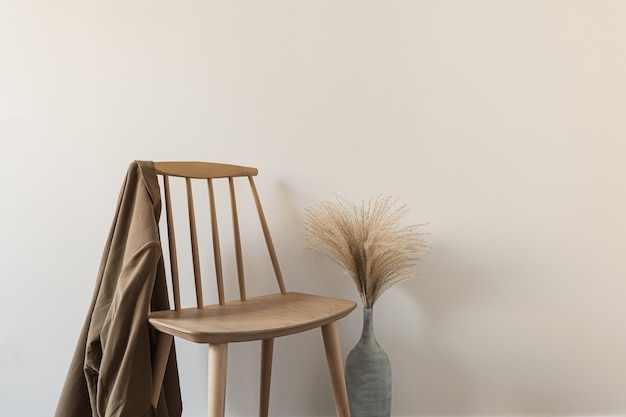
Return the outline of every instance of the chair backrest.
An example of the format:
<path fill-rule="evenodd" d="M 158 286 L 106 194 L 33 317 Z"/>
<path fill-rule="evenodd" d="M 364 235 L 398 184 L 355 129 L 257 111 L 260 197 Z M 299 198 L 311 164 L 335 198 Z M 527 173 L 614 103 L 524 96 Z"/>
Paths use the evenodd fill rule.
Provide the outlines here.
<path fill-rule="evenodd" d="M 246 301 L 246 290 L 241 240 L 241 234 L 239 228 L 239 214 L 235 192 L 235 181 L 239 178 L 247 179 L 255 203 L 256 209 L 280 292 L 284 294 L 286 292 L 273 243 L 270 234 L 253 177 L 259 172 L 256 168 L 204 162 L 155 162 L 156 173 L 163 177 L 163 182 L 169 252 L 169 258 L 174 304 L 176 311 L 181 309 L 179 274 L 179 267 L 175 234 L 171 192 L 170 177 L 178 177 L 183 179 L 185 183 L 190 236 L 191 254 L 195 284 L 196 305 L 199 309 L 204 306 L 200 265 L 200 256 L 198 246 L 198 234 L 192 182 L 206 181 L 208 194 L 213 252 L 218 301 L 220 305 L 225 304 L 223 271 L 215 193 L 215 182 L 220 181 L 227 181 L 230 195 L 230 209 L 232 220 L 234 246 L 239 292 L 239 297 L 242 301 Z"/>

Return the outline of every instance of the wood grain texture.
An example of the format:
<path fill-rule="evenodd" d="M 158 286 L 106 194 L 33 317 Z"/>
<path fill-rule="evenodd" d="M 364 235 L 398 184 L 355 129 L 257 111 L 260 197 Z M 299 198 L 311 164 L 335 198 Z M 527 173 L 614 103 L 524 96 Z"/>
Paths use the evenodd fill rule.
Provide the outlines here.
<path fill-rule="evenodd" d="M 208 411 L 210 417 L 224 417 L 225 407 L 228 343 L 262 340 L 260 396 L 260 417 L 266 417 L 269 412 L 269 405 L 274 338 L 318 328 L 322 329 L 337 411 L 340 417 L 349 417 L 349 410 L 338 338 L 335 322 L 355 309 L 356 303 L 352 301 L 286 291 L 277 256 L 254 179 L 258 172 L 256 168 L 214 163 L 192 162 L 156 162 L 156 172 L 164 177 L 165 200 L 174 304 L 174 309 L 149 313 L 148 322 L 161 333 L 159 337 L 165 341 L 160 349 L 159 357 L 166 358 L 173 336 L 209 345 Z M 244 267 L 234 177 L 243 177 L 249 184 L 261 227 L 280 293 L 250 298 L 246 294 Z M 189 247 L 196 293 L 196 307 L 181 309 L 180 300 L 178 260 L 171 201 L 169 177 L 183 177 L 185 182 L 190 241 Z M 214 264 L 219 304 L 204 306 L 202 293 L 201 258 L 206 252 L 199 250 L 192 181 L 207 180 Z M 225 302 L 220 240 L 216 207 L 216 188 L 212 181 L 227 178 L 228 182 L 240 300 Z M 160 378 L 160 369 L 157 364 L 156 380 Z M 155 380 L 154 387 L 159 388 L 159 381 Z"/>
<path fill-rule="evenodd" d="M 178 311 L 160 311 L 151 313 L 149 317 L 150 324 L 162 332 L 199 343 L 224 343 L 257 340 L 283 336 L 323 326 L 346 316 L 356 307 L 356 302 L 299 293 L 290 292 L 285 294 L 275 294 L 251 298 L 245 301 L 231 301 L 222 306 L 217 305 L 205 306 L 201 309 L 189 308 Z"/>
<path fill-rule="evenodd" d="M 264 339 L 262 342 L 261 369 L 260 376 L 260 392 L 259 415 L 261 417 L 268 417 L 269 413 L 269 407 L 270 391 L 273 356 L 274 339 Z"/>
<path fill-rule="evenodd" d="M 197 178 L 216 178 L 237 177 L 256 176 L 258 172 L 257 168 L 225 164 L 206 162 L 156 162 L 154 163 L 157 174 L 180 177 Z"/>
<path fill-rule="evenodd" d="M 227 368 L 228 344 L 209 344 L 208 371 L 208 417 L 224 417 L 225 411 L 225 401 L 227 374 Z"/>
<path fill-rule="evenodd" d="M 344 373 L 341 356 L 340 344 L 336 322 L 332 322 L 322 327 L 322 331 L 324 342 L 328 366 L 335 400 L 336 410 L 338 417 L 350 417 L 350 410 L 347 390 L 345 383 Z"/>

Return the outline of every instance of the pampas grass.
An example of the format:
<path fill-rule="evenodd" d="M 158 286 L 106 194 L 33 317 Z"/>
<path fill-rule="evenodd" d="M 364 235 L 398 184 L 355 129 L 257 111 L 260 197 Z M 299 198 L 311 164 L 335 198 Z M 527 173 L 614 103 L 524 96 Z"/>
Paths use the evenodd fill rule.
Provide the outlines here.
<path fill-rule="evenodd" d="M 415 275 L 413 269 L 421 254 L 431 250 L 422 234 L 416 230 L 422 225 L 403 226 L 399 224 L 409 211 L 406 205 L 397 205 L 397 201 L 388 196 L 380 196 L 351 209 L 340 202 L 324 202 L 306 209 L 306 219 L 304 225 L 304 243 L 306 248 L 317 250 L 327 255 L 346 270 L 353 279 L 365 308 L 371 308 L 383 292 L 395 284 L 411 278 Z"/>

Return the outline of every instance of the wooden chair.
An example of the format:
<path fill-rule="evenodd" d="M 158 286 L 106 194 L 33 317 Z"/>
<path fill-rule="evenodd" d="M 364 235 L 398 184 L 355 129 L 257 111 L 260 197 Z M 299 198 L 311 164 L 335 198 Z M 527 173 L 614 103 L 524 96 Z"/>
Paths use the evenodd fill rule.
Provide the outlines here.
<path fill-rule="evenodd" d="M 158 330 L 160 339 L 157 350 L 158 363 L 153 371 L 154 385 L 153 405 L 157 404 L 162 379 L 173 336 L 179 337 L 193 342 L 208 344 L 209 358 L 209 378 L 208 382 L 209 416 L 224 416 L 228 343 L 261 340 L 261 366 L 260 417 L 268 416 L 271 372 L 274 339 L 316 328 L 321 328 L 338 417 L 350 417 L 336 322 L 350 313 L 356 306 L 356 302 L 286 291 L 273 245 L 253 177 L 257 175 L 257 168 L 201 162 L 155 162 L 156 173 L 163 176 L 164 193 L 174 309 L 149 314 L 149 324 Z M 238 180 L 249 183 L 278 286 L 278 293 L 248 298 L 246 292 L 237 203 L 235 196 L 235 184 Z M 178 261 L 170 189 L 170 177 L 182 177 L 186 183 L 187 203 L 195 287 L 196 305 L 191 308 L 181 308 Z M 200 255 L 192 184 L 199 180 L 207 183 L 218 304 L 204 306 L 200 268 Z M 229 190 L 239 295 L 236 301 L 225 301 L 224 284 L 214 185 L 219 181 L 227 181 Z"/>

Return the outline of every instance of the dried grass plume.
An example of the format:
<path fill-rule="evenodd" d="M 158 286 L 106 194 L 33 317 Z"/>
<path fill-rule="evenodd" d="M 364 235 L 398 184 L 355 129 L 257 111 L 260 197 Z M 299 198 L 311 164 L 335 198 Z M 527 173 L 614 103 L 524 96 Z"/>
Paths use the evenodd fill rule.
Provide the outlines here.
<path fill-rule="evenodd" d="M 340 202 L 323 202 L 313 207 L 307 208 L 303 234 L 305 248 L 317 250 L 327 255 L 346 270 L 353 279 L 365 308 L 371 308 L 383 292 L 397 283 L 412 278 L 415 274 L 413 269 L 421 254 L 431 250 L 423 234 L 416 231 L 420 225 L 403 226 L 399 223 L 409 211 L 406 205 L 397 205 L 397 201 L 388 196 L 380 196 L 351 209 Z"/>

